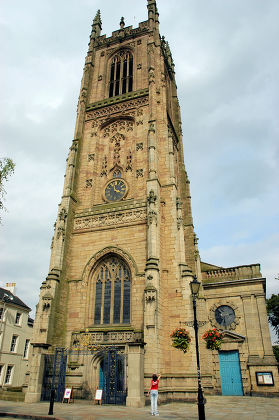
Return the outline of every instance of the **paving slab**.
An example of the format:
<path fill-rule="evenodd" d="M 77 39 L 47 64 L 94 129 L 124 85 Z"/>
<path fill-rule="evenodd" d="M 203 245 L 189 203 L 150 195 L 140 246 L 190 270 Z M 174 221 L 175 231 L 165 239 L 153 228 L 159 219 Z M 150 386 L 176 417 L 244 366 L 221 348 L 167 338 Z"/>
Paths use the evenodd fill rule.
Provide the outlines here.
<path fill-rule="evenodd" d="M 150 406 L 139 408 L 134 408 L 122 406 L 106 405 L 98 406 L 89 401 L 85 402 L 76 401 L 70 404 L 54 403 L 54 416 L 48 416 L 49 403 L 45 402 L 30 404 L 22 402 L 0 401 L 0 420 L 7 415 L 11 418 L 19 418 L 18 415 L 30 416 L 28 418 L 66 420 L 115 420 L 119 419 L 130 420 L 144 420 L 153 418 L 150 413 Z M 206 420 L 279 420 L 279 398 L 250 397 L 238 397 L 208 396 L 206 405 L 205 406 Z M 193 403 L 168 403 L 159 406 L 159 419 L 198 420 L 197 404 Z"/>

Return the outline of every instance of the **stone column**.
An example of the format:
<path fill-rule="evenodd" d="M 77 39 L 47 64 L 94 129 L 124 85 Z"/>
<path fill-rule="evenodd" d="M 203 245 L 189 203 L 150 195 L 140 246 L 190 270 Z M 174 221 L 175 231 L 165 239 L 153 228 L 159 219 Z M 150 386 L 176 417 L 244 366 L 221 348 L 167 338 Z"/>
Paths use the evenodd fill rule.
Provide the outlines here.
<path fill-rule="evenodd" d="M 127 406 L 134 407 L 142 407 L 145 405 L 144 388 L 144 349 L 143 344 L 131 343 L 128 350 L 128 393 L 126 403 Z"/>
<path fill-rule="evenodd" d="M 44 355 L 48 346 L 39 345 L 33 344 L 32 357 L 29 358 L 30 368 L 30 374 L 29 378 L 28 389 L 25 395 L 25 402 L 30 403 L 37 402 L 41 400 L 42 385 L 43 378 L 44 364 Z"/>
<path fill-rule="evenodd" d="M 274 357 L 273 352 L 270 335 L 268 324 L 268 320 L 267 316 L 266 307 L 265 296 L 263 295 L 258 295 L 260 296 L 256 296 L 256 300 L 257 304 L 258 312 L 259 319 L 261 331 L 263 345 L 264 355 L 262 356 L 270 356 Z"/>

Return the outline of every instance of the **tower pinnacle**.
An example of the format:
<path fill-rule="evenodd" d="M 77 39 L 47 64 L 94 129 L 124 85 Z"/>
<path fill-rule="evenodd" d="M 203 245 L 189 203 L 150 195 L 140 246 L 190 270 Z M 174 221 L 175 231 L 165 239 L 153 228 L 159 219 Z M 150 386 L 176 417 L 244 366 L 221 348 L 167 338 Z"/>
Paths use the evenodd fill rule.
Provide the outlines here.
<path fill-rule="evenodd" d="M 92 27 L 92 31 L 91 36 L 95 37 L 94 38 L 99 36 L 102 28 L 102 24 L 100 10 L 99 8 L 98 10 L 93 21 Z"/>

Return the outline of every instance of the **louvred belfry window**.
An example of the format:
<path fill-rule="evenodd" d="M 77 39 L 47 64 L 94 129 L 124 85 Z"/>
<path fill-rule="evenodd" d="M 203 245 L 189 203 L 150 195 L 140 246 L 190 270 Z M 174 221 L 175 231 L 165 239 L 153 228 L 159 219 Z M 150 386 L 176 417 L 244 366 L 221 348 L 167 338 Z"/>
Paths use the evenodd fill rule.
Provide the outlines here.
<path fill-rule="evenodd" d="M 126 93 L 132 91 L 133 87 L 133 58 L 132 54 L 126 50 L 119 52 L 112 58 L 110 68 L 109 98 L 111 97 Z"/>
<path fill-rule="evenodd" d="M 110 256 L 105 259 L 97 269 L 95 276 L 95 299 L 94 322 L 95 325 L 106 324 L 126 324 L 130 323 L 130 272 L 128 266 L 119 258 L 115 256 Z"/>

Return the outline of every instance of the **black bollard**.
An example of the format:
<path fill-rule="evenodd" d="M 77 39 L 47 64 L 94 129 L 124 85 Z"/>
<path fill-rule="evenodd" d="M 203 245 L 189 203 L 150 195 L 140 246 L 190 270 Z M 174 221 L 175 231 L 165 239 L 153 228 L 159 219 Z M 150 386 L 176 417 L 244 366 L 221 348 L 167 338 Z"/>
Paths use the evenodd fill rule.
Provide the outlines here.
<path fill-rule="evenodd" d="M 49 410 L 48 415 L 53 415 L 53 409 L 55 397 L 55 389 L 53 389 L 51 390 L 50 401 Z"/>

